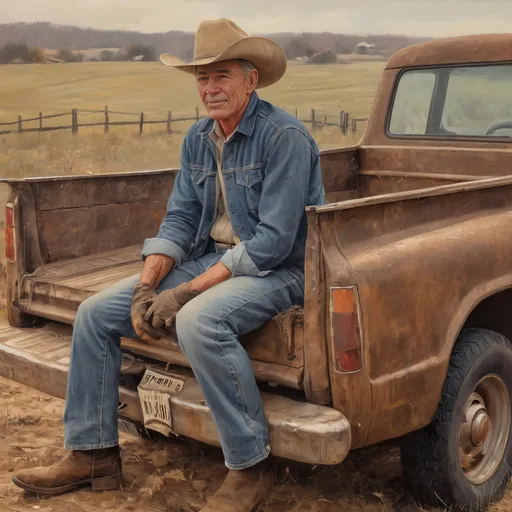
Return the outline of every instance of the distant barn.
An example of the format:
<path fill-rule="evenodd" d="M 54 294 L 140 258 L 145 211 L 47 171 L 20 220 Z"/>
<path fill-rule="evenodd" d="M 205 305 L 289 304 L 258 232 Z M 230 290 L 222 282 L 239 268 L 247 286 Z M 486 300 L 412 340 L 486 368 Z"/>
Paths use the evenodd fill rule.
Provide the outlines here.
<path fill-rule="evenodd" d="M 359 43 L 355 46 L 354 53 L 360 55 L 365 55 L 372 54 L 376 52 L 376 46 L 373 44 L 368 43 L 364 41 Z"/>

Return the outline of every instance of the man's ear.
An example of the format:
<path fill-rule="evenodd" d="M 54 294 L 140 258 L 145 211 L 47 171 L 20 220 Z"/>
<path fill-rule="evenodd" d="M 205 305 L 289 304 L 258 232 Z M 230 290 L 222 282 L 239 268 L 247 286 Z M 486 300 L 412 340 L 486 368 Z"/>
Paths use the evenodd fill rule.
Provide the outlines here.
<path fill-rule="evenodd" d="M 259 77 L 258 71 L 256 69 L 252 69 L 248 77 L 248 83 L 247 92 L 248 94 L 252 94 L 256 88 L 258 83 Z"/>

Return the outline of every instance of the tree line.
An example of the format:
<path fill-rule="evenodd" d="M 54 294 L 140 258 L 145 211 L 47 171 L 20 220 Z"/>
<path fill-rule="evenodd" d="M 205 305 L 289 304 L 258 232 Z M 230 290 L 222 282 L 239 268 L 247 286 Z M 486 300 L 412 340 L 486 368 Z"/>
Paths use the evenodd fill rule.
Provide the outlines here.
<path fill-rule="evenodd" d="M 30 47 L 61 49 L 67 49 L 75 54 L 84 49 L 125 49 L 122 51 L 114 50 L 114 59 L 128 58 L 126 50 L 130 45 L 138 45 L 148 48 L 156 48 L 155 55 L 165 52 L 171 53 L 186 61 L 191 60 L 193 56 L 194 40 L 194 33 L 171 30 L 167 32 L 150 34 L 131 31 L 109 30 L 100 30 L 52 24 L 47 22 L 37 22 L 33 23 L 0 23 L 0 47 L 7 43 L 23 41 Z M 363 41 L 375 45 L 383 56 L 389 56 L 399 49 L 412 44 L 429 40 L 431 38 L 424 38 L 395 35 L 346 34 L 302 32 L 300 33 L 279 33 L 270 35 L 285 51 L 288 59 L 309 58 L 318 53 L 348 54 L 353 52 L 356 45 Z M 98 55 L 97 60 L 102 60 Z"/>
<path fill-rule="evenodd" d="M 153 46 L 138 44 L 131 44 L 124 48 L 115 51 L 107 50 L 102 50 L 99 55 L 86 58 L 85 54 L 81 52 L 73 51 L 67 48 L 62 48 L 57 51 L 55 58 L 66 63 L 75 62 L 83 62 L 84 60 L 109 62 L 116 61 L 130 61 L 136 58 L 143 61 L 156 61 L 158 58 L 158 53 Z M 23 63 L 42 63 L 46 62 L 47 57 L 42 49 L 38 47 L 28 46 L 25 42 L 19 43 L 6 43 L 0 50 L 0 64 Z"/>

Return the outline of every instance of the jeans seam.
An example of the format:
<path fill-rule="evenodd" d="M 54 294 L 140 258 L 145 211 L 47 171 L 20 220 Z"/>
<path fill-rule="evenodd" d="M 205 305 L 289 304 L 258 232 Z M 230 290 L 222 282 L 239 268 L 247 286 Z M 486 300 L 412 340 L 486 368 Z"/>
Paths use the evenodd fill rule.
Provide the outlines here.
<path fill-rule="evenodd" d="M 98 444 L 102 445 L 103 431 L 103 412 L 105 389 L 105 376 L 107 364 L 106 365 L 108 354 L 108 335 L 116 329 L 120 325 L 128 319 L 131 315 L 131 313 L 121 321 L 116 324 L 111 328 L 106 331 L 107 338 L 104 342 L 104 349 L 103 366 L 101 388 L 101 393 L 98 414 L 99 431 L 98 432 Z"/>
<path fill-rule="evenodd" d="M 222 351 L 225 359 L 229 362 L 230 367 L 235 379 L 237 389 L 237 393 L 240 398 L 241 403 L 242 407 L 242 413 L 244 418 L 246 422 L 253 434 L 259 447 L 262 452 L 264 451 L 262 444 L 259 439 L 254 427 L 254 423 L 251 419 L 247 413 L 244 398 L 239 381 L 239 379 L 232 362 L 221 343 L 219 343 L 219 333 L 216 340 Z"/>
<path fill-rule="evenodd" d="M 105 388 L 105 378 L 106 366 L 107 350 L 108 340 L 106 340 L 104 344 L 103 365 L 101 376 L 101 391 L 99 403 L 98 408 L 98 443 L 102 444 L 101 443 L 103 435 L 102 429 L 103 425 L 103 411 Z"/>

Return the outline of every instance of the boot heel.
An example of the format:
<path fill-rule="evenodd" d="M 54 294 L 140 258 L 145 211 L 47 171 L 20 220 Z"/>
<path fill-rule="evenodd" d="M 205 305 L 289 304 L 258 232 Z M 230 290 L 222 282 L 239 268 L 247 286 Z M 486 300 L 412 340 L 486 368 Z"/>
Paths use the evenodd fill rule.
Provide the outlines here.
<path fill-rule="evenodd" d="M 96 478 L 92 479 L 91 484 L 91 488 L 93 492 L 105 491 L 118 489 L 120 486 L 120 477 L 117 475 L 110 476 L 101 478 Z"/>

